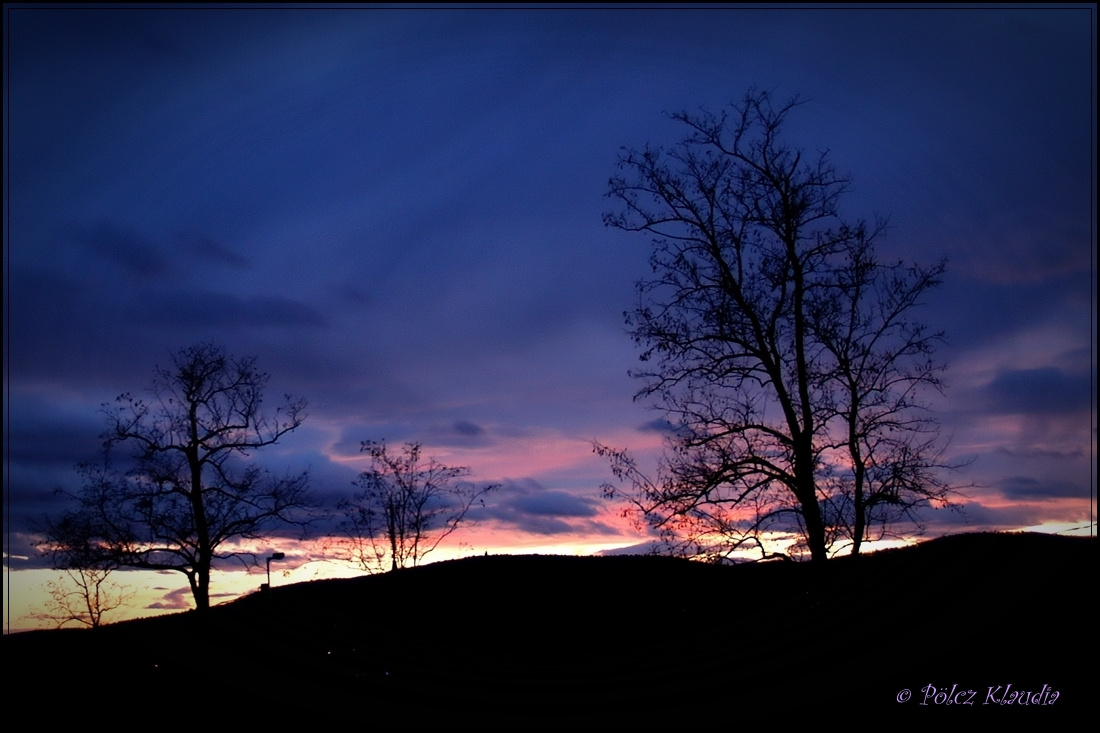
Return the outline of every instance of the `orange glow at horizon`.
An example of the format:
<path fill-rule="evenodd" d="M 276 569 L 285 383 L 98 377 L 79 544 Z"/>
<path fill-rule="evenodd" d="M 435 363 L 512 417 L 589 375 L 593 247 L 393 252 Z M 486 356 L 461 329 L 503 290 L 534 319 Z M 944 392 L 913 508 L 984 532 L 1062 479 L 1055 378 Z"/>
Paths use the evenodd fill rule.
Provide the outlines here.
<path fill-rule="evenodd" d="M 627 520 L 618 518 L 624 533 L 617 537 L 580 535 L 540 536 L 484 524 L 462 528 L 451 537 L 454 541 L 441 546 L 425 558 L 422 565 L 486 554 L 532 554 L 585 556 L 636 545 L 650 539 L 626 529 Z M 104 617 L 106 623 L 173 613 L 193 607 L 187 582 L 179 572 L 128 571 L 117 572 L 117 582 L 135 594 L 127 605 Z M 332 558 L 326 537 L 308 542 L 274 542 L 251 548 L 260 550 L 260 558 L 271 551 L 268 544 L 286 553 L 286 560 L 271 563 L 271 587 L 326 579 L 360 577 L 366 574 L 355 565 Z M 8 570 L 5 579 L 5 596 L 9 605 L 10 629 L 6 621 L 5 632 L 56 627 L 55 623 L 35 616 L 44 612 L 47 599 L 45 584 L 59 577 L 58 570 Z M 259 568 L 214 570 L 211 603 L 218 605 L 259 590 L 266 577 L 262 561 Z M 1038 525 L 1007 530 L 1095 536 L 1096 528 L 1086 517 L 1078 522 L 1046 522 Z M 864 552 L 916 544 L 920 537 L 907 537 L 864 542 Z M 791 539 L 776 537 L 776 548 L 790 543 Z M 744 559 L 759 559 L 757 550 Z"/>

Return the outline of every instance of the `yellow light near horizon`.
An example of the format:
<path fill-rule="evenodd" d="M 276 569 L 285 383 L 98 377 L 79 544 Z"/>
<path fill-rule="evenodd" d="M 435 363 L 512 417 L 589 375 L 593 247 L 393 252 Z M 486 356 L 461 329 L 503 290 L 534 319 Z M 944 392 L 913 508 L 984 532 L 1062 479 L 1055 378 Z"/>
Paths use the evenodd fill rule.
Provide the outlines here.
<path fill-rule="evenodd" d="M 49 612 L 50 596 L 47 586 L 51 582 L 67 582 L 63 572 L 45 568 L 20 570 L 8 570 L 5 574 L 5 620 L 4 633 L 56 628 L 56 621 L 38 617 Z M 104 615 L 103 621 L 108 624 L 124 620 L 157 616 L 180 611 L 186 608 L 164 605 L 166 595 L 174 590 L 177 575 L 185 588 L 186 580 L 178 573 L 167 574 L 150 571 L 118 571 L 111 575 L 111 580 L 133 594 L 122 607 Z M 65 628 L 78 628 L 80 624 L 70 623 Z M 164 607 L 153 607 L 159 604 Z"/>
<path fill-rule="evenodd" d="M 194 608 L 186 580 L 179 572 L 157 572 L 137 570 L 119 570 L 111 578 L 134 594 L 124 606 L 106 615 L 104 621 L 108 623 L 180 612 Z M 49 603 L 47 583 L 63 579 L 62 572 L 48 569 L 7 571 L 5 592 L 8 613 L 5 619 L 5 633 L 56 627 L 56 622 L 35 617 L 45 612 Z M 442 546 L 428 556 L 422 564 L 489 554 L 535 554 L 583 556 L 631 545 L 636 543 L 578 540 L 546 543 L 543 538 L 515 537 L 507 532 L 500 543 L 479 541 L 476 547 L 469 544 Z M 364 576 L 364 571 L 350 564 L 326 558 L 323 549 L 327 541 L 320 539 L 315 542 L 282 546 L 288 558 L 271 564 L 271 584 L 273 588 L 310 581 Z M 218 605 L 258 591 L 267 578 L 265 568 L 262 562 L 258 568 L 217 570 L 212 574 L 211 604 Z"/>
<path fill-rule="evenodd" d="M 1012 531 L 1023 532 L 1034 532 L 1050 534 L 1059 534 L 1073 536 L 1095 536 L 1097 528 L 1096 522 L 1083 521 L 1081 522 L 1051 522 L 1023 528 Z"/>

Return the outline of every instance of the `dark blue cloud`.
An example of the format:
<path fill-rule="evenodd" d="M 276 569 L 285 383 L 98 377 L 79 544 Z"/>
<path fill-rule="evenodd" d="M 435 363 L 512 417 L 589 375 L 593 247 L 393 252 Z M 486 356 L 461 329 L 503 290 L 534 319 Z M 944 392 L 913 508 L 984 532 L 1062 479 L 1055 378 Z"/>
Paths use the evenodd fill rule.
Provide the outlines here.
<path fill-rule="evenodd" d="M 1063 370 L 1051 367 L 1037 369 L 1015 370 L 1001 370 L 985 389 L 992 411 L 999 413 L 1022 414 L 1052 414 L 1080 412 L 1089 408 L 1090 404 L 1094 405 L 1093 380 L 1086 374 L 1068 374 Z"/>
<path fill-rule="evenodd" d="M 29 394 L 13 394 L 9 391 L 5 396 L 9 422 L 4 434 L 5 450 L 5 495 L 8 500 L 5 515 L 9 528 L 16 533 L 30 532 L 33 523 L 40 523 L 48 516 L 70 507 L 69 494 L 79 491 L 82 483 L 75 467 L 80 463 L 98 460 L 102 455 L 102 440 L 100 435 L 104 427 L 96 406 L 88 403 L 77 407 L 41 395 Z"/>
<path fill-rule="evenodd" d="M 5 433 L 6 457 L 12 464 L 31 466 L 62 466 L 70 468 L 80 462 L 94 458 L 99 454 L 102 444 L 101 434 L 105 426 L 97 411 L 90 405 L 81 411 L 61 407 L 55 402 L 41 397 L 31 396 L 19 398 L 12 396 L 14 403 L 10 407 L 11 428 Z"/>
<path fill-rule="evenodd" d="M 70 235 L 74 245 L 74 255 L 94 267 L 97 262 L 105 263 L 120 271 L 123 275 L 144 285 L 153 280 L 160 280 L 177 283 L 182 279 L 198 278 L 204 279 L 225 268 L 239 270 L 249 267 L 249 260 L 224 243 L 195 230 L 181 230 L 161 239 L 129 227 L 102 222 L 92 225 L 72 225 Z"/>
<path fill-rule="evenodd" d="M 465 448 L 469 449 L 490 447 L 497 443 L 497 438 L 489 430 L 472 420 L 460 418 L 449 423 L 440 424 L 434 423 L 430 425 L 418 435 L 417 439 L 427 445 L 456 448 Z"/>
<path fill-rule="evenodd" d="M 501 488 L 493 494 L 487 502 L 487 506 L 470 513 L 473 519 L 492 519 L 525 532 L 537 535 L 554 535 L 586 533 L 600 535 L 619 535 L 618 530 L 596 519 L 602 503 L 599 499 L 546 488 L 536 481 L 529 479 L 521 481 L 505 481 Z"/>
<path fill-rule="evenodd" d="M 1008 530 L 1040 525 L 1048 516 L 1041 508 L 1033 504 L 1023 504 L 1004 506 L 988 506 L 971 500 L 953 509 L 924 507 L 916 512 L 927 536 L 969 531 Z"/>
<path fill-rule="evenodd" d="M 598 502 L 591 499 L 579 497 L 561 491 L 548 490 L 537 493 L 518 497 L 510 502 L 510 506 L 517 511 L 524 514 L 538 516 L 579 517 L 589 517 L 597 515 Z"/>
<path fill-rule="evenodd" d="M 101 259 L 118 266 L 127 273 L 143 280 L 163 277 L 169 270 L 169 260 L 156 242 L 132 232 L 123 230 L 103 224 L 81 230 L 77 236 L 93 258 Z"/>
<path fill-rule="evenodd" d="M 215 329 L 225 332 L 249 328 L 281 328 L 292 329 L 325 327 L 326 321 L 322 314 L 309 304 L 279 296 L 244 297 L 230 293 L 193 291 L 189 292 L 159 292 L 147 295 L 141 308 L 135 303 L 134 323 L 151 326 L 168 326 L 182 330 L 193 329 Z"/>
<path fill-rule="evenodd" d="M 1079 461 L 1089 458 L 1089 454 L 1084 448 L 1078 447 L 1067 450 L 1055 450 L 1035 448 L 1013 448 L 997 447 L 995 455 L 1013 459 L 1032 460 L 1050 460 L 1067 462 L 1072 461 Z"/>
<path fill-rule="evenodd" d="M 218 264 L 237 269 L 247 269 L 250 265 L 249 260 L 224 243 L 219 241 L 208 235 L 192 230 L 185 230 L 173 235 L 171 246 L 187 255 L 194 255 L 201 264 Z"/>
<path fill-rule="evenodd" d="M 1057 482 L 1050 479 L 1039 479 L 1027 476 L 1009 476 L 1000 481 L 998 487 L 1005 498 L 1015 501 L 1043 501 L 1055 499 L 1079 498 L 1088 487 Z"/>
<path fill-rule="evenodd" d="M 478 437 L 485 434 L 485 429 L 471 421 L 461 420 L 454 423 L 453 428 L 454 432 L 467 437 Z"/>

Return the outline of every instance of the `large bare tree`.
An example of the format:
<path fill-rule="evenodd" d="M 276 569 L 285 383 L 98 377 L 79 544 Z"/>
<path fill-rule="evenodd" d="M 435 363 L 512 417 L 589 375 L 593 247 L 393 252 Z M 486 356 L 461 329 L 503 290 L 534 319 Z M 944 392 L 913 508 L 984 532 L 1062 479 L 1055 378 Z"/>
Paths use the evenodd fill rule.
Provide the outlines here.
<path fill-rule="evenodd" d="M 169 368 L 157 368 L 146 397 L 124 394 L 102 408 L 109 426 L 104 434 L 105 456 L 103 463 L 82 465 L 84 484 L 77 508 L 45 524 L 45 545 L 59 568 L 134 568 L 178 571 L 187 577 L 197 610 L 209 608 L 211 570 L 216 559 L 252 557 L 235 542 L 264 538 L 277 524 L 303 523 L 309 503 L 306 472 L 273 475 L 249 459 L 254 451 L 274 444 L 303 423 L 305 401 L 288 396 L 273 411 L 265 411 L 262 400 L 269 376 L 256 368 L 255 358 L 234 358 L 215 345 L 203 343 L 178 351 Z"/>
<path fill-rule="evenodd" d="M 940 463 L 933 422 L 915 414 L 917 391 L 937 385 L 938 364 L 928 360 L 937 339 L 912 318 L 912 310 L 938 281 L 943 265 L 926 268 L 879 265 L 873 249 L 882 227 L 844 219 L 838 206 L 848 184 L 823 153 L 811 156 L 783 140 L 783 127 L 798 101 L 775 104 L 770 94 L 752 91 L 725 113 L 673 114 L 688 132 L 674 147 L 624 151 L 608 192 L 620 209 L 606 216 L 608 226 L 652 235 L 651 278 L 639 283 L 640 306 L 627 316 L 633 337 L 642 348 L 639 397 L 653 400 L 674 427 L 656 478 L 646 478 L 626 452 L 598 445 L 629 490 L 609 486 L 609 495 L 628 498 L 643 520 L 681 550 L 721 557 L 753 545 L 765 548 L 764 537 L 784 532 L 798 537 L 794 552 L 822 562 L 845 536 L 858 548 L 873 520 L 887 519 L 886 504 L 910 510 L 943 492 L 922 488 Z"/>

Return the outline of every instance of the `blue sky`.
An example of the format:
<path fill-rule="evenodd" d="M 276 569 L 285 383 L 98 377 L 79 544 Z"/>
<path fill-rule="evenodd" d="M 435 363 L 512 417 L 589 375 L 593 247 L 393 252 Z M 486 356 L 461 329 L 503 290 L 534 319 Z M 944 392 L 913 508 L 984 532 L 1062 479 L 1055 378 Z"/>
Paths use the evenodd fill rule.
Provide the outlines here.
<path fill-rule="evenodd" d="M 645 453 L 657 445 L 653 411 L 631 399 L 638 386 L 626 375 L 638 358 L 621 315 L 638 303 L 633 283 L 647 274 L 648 241 L 601 225 L 619 147 L 674 143 L 683 133 L 665 113 L 723 107 L 755 87 L 805 99 L 787 130 L 791 143 L 828 154 L 853 181 L 843 208 L 851 217 L 889 216 L 886 255 L 926 263 L 948 258 L 948 274 L 922 315 L 947 333 L 948 392 L 938 407 L 952 456 L 973 461 L 961 481 L 975 484 L 965 514 L 930 517 L 930 532 L 1088 523 L 1095 484 L 1095 8 L 667 9 L 89 9 L 5 6 L 5 419 L 6 562 L 13 569 L 35 565 L 27 521 L 57 508 L 56 488 L 77 488 L 74 463 L 95 456 L 102 423 L 96 407 L 121 392 L 141 389 L 173 351 L 201 340 L 215 340 L 237 355 L 254 355 L 272 378 L 271 393 L 294 392 L 310 400 L 308 423 L 267 458 L 281 466 L 309 465 L 317 492 L 335 498 L 351 490 L 360 440 L 423 441 L 426 452 L 504 486 L 480 524 L 485 546 L 523 545 L 523 536 L 568 543 L 636 541 L 598 494 L 608 466 L 590 452 L 592 438 Z"/>

